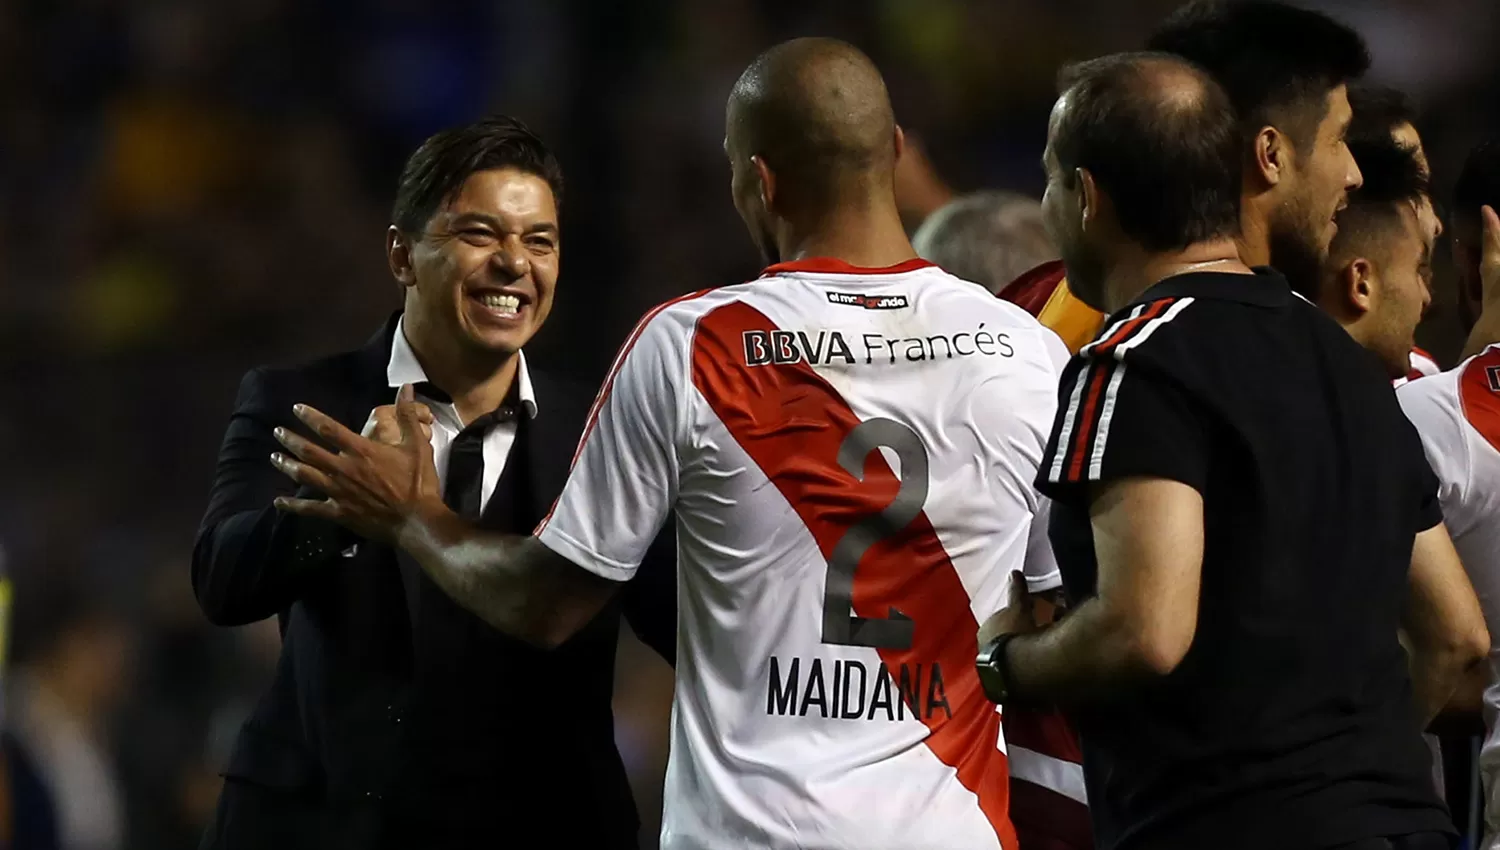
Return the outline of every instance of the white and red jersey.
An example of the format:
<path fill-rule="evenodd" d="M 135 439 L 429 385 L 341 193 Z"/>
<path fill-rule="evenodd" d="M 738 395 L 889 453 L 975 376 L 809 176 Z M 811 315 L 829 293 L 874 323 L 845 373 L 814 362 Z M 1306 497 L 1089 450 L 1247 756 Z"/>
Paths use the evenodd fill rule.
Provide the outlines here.
<path fill-rule="evenodd" d="M 998 710 L 983 694 L 975 672 L 978 622 L 1005 605 L 1012 571 L 1024 571 L 1034 591 L 1059 584 L 1047 537 L 1047 503 L 1032 486 L 1056 406 L 1058 376 L 1069 355 L 1060 340 L 1020 309 L 919 259 L 875 270 L 822 259 L 775 265 L 758 281 L 689 295 L 651 311 L 632 333 L 600 394 L 564 491 L 537 533 L 543 544 L 587 570 L 615 580 L 628 580 L 663 522 L 675 515 L 679 563 L 678 664 L 662 838 L 665 850 L 709 848 L 1016 848 L 1008 810 L 1008 770 Z"/>
<path fill-rule="evenodd" d="M 1492 639 L 1500 640 L 1500 346 L 1492 346 L 1452 370 L 1401 386 L 1396 395 L 1421 437 L 1427 457 L 1440 482 L 1439 495 L 1445 522 L 1479 599 Z M 1500 713 L 1500 643 L 1492 645 L 1490 685 L 1485 694 L 1485 718 L 1488 735 L 1479 757 L 1488 797 L 1486 847 L 1500 847 L 1500 729 L 1495 721 Z"/>
<path fill-rule="evenodd" d="M 1442 369 L 1433 356 L 1419 347 L 1413 347 L 1409 354 L 1409 369 L 1405 376 L 1394 380 L 1394 386 L 1399 387 L 1413 380 L 1424 377 L 1440 374 Z"/>

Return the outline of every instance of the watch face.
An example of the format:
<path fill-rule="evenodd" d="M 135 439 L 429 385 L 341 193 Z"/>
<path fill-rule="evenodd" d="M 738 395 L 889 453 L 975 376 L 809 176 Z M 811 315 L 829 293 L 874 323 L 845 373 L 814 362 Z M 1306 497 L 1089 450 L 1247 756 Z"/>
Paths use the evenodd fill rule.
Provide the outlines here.
<path fill-rule="evenodd" d="M 1006 697 L 1006 685 L 1003 677 L 993 664 L 993 657 L 991 652 L 987 652 L 981 655 L 977 667 L 977 673 L 983 690 L 988 699 L 998 704 L 1003 704 Z"/>

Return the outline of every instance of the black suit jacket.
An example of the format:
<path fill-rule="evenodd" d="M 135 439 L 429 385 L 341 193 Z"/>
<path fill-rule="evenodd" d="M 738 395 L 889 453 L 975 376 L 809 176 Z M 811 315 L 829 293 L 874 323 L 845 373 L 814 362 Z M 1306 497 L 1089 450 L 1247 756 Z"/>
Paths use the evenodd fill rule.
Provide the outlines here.
<path fill-rule="evenodd" d="M 288 369 L 258 368 L 245 375 L 221 450 L 209 503 L 194 549 L 191 572 L 196 596 L 211 622 L 229 627 L 277 616 L 284 641 L 273 684 L 241 731 L 231 758 L 218 821 L 204 845 L 217 848 L 370 848 L 414 841 L 429 847 L 504 846 L 530 829 L 543 829 L 556 846 L 635 847 L 638 820 L 614 740 L 610 699 L 619 612 L 622 606 L 638 635 L 671 662 L 675 638 L 675 551 L 665 533 L 620 598 L 566 644 L 549 653 L 509 639 L 450 601 L 405 553 L 364 541 L 329 524 L 279 513 L 270 502 L 295 487 L 268 464 L 277 425 L 308 433 L 290 412 L 293 403 L 309 403 L 357 432 L 373 407 L 393 401 L 385 374 L 397 320 L 394 316 L 364 348 Z M 529 368 L 539 408 L 525 439 L 530 516 L 541 517 L 561 490 L 594 393 Z M 540 825 L 537 813 L 560 810 L 583 815 Z"/>

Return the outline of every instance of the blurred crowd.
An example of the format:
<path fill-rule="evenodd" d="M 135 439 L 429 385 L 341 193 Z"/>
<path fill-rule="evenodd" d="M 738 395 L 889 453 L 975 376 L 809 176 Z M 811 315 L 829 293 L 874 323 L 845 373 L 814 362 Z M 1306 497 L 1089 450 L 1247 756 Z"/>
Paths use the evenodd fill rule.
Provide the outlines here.
<path fill-rule="evenodd" d="M 209 628 L 191 598 L 186 561 L 235 385 L 247 367 L 354 347 L 399 303 L 381 251 L 396 172 L 407 153 L 427 134 L 497 108 L 526 119 L 560 152 L 568 183 L 563 209 L 565 258 L 557 307 L 533 353 L 555 369 L 597 380 L 629 326 L 648 305 L 682 292 L 754 275 L 756 258 L 733 215 L 722 148 L 724 94 L 750 57 L 777 39 L 804 33 L 843 36 L 868 50 L 887 74 L 899 118 L 936 167 L 918 178 L 926 189 L 1002 188 L 1037 194 L 1043 182 L 1038 163 L 1056 68 L 1066 59 L 1133 47 L 1174 0 L 676 0 L 517 2 L 478 0 L 13 0 L 0 6 L 0 335 L 6 403 L 0 433 L 9 449 L 0 499 L 0 537 L 17 590 L 4 695 L 10 750 L 28 760 L 73 850 L 191 848 L 212 810 L 229 741 L 275 664 L 278 636 L 273 622 L 235 630 Z M 1360 28 L 1375 54 L 1374 78 L 1414 95 L 1440 198 L 1475 140 L 1500 131 L 1500 61 L 1494 52 L 1500 7 L 1488 0 L 1327 0 L 1314 4 Z M 647 836 L 655 836 L 670 672 L 635 644 L 622 650 L 618 711 L 622 750 L 636 776 Z M 1448 364 L 1459 343 L 1451 330 L 1451 294 L 1441 291 L 1420 341 Z"/>

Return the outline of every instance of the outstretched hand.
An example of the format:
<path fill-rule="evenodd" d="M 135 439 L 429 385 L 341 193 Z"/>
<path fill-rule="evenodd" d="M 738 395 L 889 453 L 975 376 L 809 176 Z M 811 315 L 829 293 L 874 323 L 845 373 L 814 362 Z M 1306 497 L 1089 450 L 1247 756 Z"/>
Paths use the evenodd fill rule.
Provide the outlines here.
<path fill-rule="evenodd" d="M 276 507 L 289 513 L 332 521 L 372 541 L 395 544 L 406 523 L 429 512 L 444 510 L 429 436 L 411 384 L 400 388 L 394 412 L 399 429 L 399 442 L 385 443 L 360 436 L 323 413 L 305 405 L 294 406 L 294 414 L 335 451 L 328 450 L 282 427 L 275 430 L 276 439 L 293 455 L 273 454 L 272 465 L 296 482 L 327 495 L 325 500 L 282 497 L 275 500 Z"/>
<path fill-rule="evenodd" d="M 1495 209 L 1484 205 L 1481 209 L 1481 259 L 1480 263 L 1481 301 L 1475 325 L 1470 330 L 1461 357 L 1468 358 L 1482 351 L 1488 346 L 1500 342 L 1500 218 Z"/>
<path fill-rule="evenodd" d="M 1500 217 L 1495 209 L 1485 205 L 1481 210 L 1482 228 L 1483 232 L 1480 270 L 1481 274 L 1482 296 L 1485 306 L 1500 305 Z"/>

